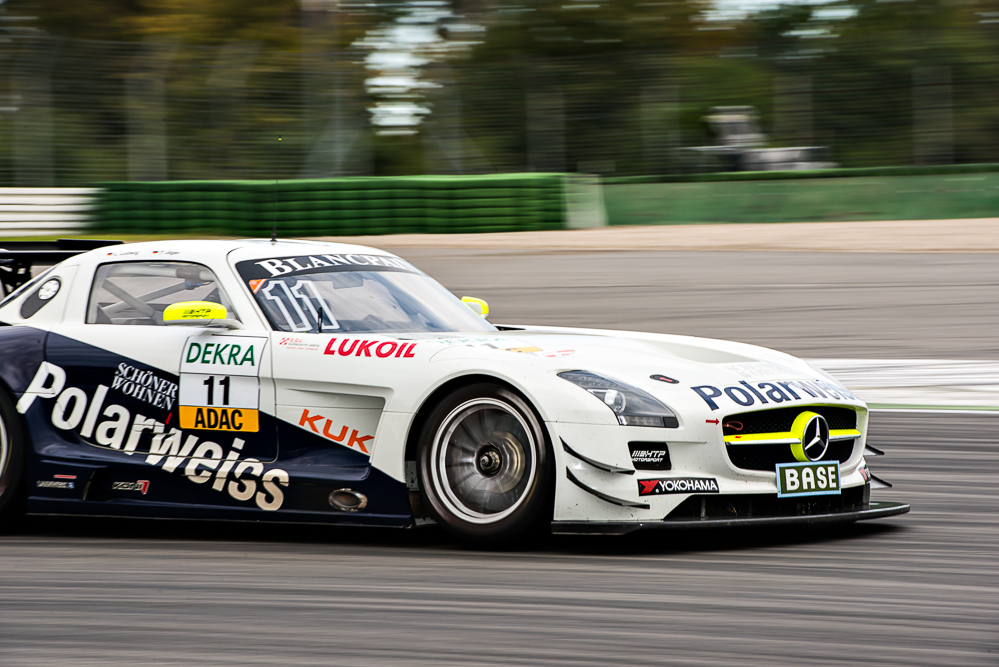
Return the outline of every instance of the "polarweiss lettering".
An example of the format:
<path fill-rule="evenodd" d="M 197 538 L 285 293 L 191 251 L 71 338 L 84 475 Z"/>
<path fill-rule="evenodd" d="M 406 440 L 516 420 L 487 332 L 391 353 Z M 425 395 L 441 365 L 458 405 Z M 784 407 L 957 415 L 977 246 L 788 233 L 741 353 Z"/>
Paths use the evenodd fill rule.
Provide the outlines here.
<path fill-rule="evenodd" d="M 322 254 L 316 255 L 295 257 L 283 259 L 269 259 L 254 263 L 265 269 L 270 273 L 271 277 L 320 268 L 339 266 L 380 266 L 416 272 L 411 265 L 399 258 L 381 255 L 370 255 L 354 254 L 336 255 Z"/>
<path fill-rule="evenodd" d="M 104 405 L 109 387 L 99 384 L 91 398 L 81 387 L 66 387 L 66 372 L 62 367 L 43 361 L 27 389 L 17 402 L 18 413 L 25 414 L 37 398 L 54 399 L 50 422 L 58 429 L 76 431 L 83 438 L 130 455 L 135 454 L 140 440 L 145 433 L 151 436 L 151 444 L 145 462 L 171 473 L 179 471 L 191 482 L 201 484 L 210 483 L 214 491 L 225 492 L 237 501 L 253 500 L 260 509 L 271 511 L 280 509 L 284 500 L 284 490 L 289 486 L 289 474 L 281 469 L 266 469 L 261 461 L 253 458 L 238 460 L 244 441 L 236 436 L 228 449 L 212 441 L 199 441 L 199 437 L 174 428 L 167 429 L 165 424 L 139 414 L 133 417 L 127 408 L 116 404 Z"/>
<path fill-rule="evenodd" d="M 401 358 L 410 358 L 415 357 L 414 350 L 418 343 L 397 343 L 393 341 L 386 341 L 351 339 L 341 339 L 338 347 L 336 343 L 337 337 L 329 341 L 323 353 L 329 355 L 386 358 L 390 357 Z"/>
<path fill-rule="evenodd" d="M 156 407 L 171 411 L 177 397 L 178 385 L 171 381 L 157 377 L 151 370 L 142 370 L 123 362 L 118 365 L 113 378 L 111 388 L 120 391 L 126 395 L 148 403 Z"/>
<path fill-rule="evenodd" d="M 817 380 L 795 381 L 759 382 L 754 384 L 741 380 L 738 385 L 721 388 L 709 385 L 696 386 L 690 388 L 701 397 L 713 411 L 719 409 L 719 405 L 714 399 L 725 397 L 740 406 L 746 407 L 751 406 L 758 402 L 762 404 L 777 403 L 814 398 L 826 398 L 836 400 L 857 400 L 855 396 L 844 388 L 825 381 Z"/>

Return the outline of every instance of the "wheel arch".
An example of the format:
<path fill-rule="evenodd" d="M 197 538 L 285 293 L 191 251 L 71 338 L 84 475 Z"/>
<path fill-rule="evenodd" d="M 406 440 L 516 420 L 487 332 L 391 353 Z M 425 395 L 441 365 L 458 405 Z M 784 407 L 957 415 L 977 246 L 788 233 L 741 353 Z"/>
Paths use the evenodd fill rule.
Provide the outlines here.
<path fill-rule="evenodd" d="M 544 425 L 545 421 L 535 402 L 519 387 L 509 381 L 497 376 L 486 373 L 473 373 L 449 379 L 443 383 L 427 396 L 416 412 L 407 432 L 404 454 L 404 466 L 416 461 L 420 434 L 435 405 L 447 395 L 464 387 L 480 383 L 489 383 L 499 386 L 512 392 L 522 399 L 531 410 L 541 426 L 541 430 L 546 440 L 550 440 L 550 435 Z"/>

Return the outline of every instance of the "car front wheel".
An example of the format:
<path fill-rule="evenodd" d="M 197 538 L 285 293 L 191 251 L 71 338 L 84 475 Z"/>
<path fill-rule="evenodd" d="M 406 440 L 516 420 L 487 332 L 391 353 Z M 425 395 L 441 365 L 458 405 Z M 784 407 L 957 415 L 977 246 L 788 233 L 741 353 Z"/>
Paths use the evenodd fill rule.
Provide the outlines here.
<path fill-rule="evenodd" d="M 513 392 L 493 384 L 476 384 L 454 391 L 435 408 L 422 431 L 419 455 L 420 482 L 427 505 L 434 517 L 445 529 L 464 540 L 481 543 L 492 543 L 526 536 L 550 522 L 552 498 L 552 457 L 539 421 L 528 404 Z"/>

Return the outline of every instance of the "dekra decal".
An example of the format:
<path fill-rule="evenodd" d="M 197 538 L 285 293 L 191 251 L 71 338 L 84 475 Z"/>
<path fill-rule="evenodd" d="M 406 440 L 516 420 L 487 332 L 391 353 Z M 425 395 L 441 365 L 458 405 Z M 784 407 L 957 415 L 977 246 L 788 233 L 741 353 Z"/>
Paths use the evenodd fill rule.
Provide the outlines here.
<path fill-rule="evenodd" d="M 248 362 L 250 367 L 255 367 L 254 345 L 242 346 L 237 343 L 199 343 L 193 341 L 189 343 L 185 359 L 186 363 L 214 364 L 242 366 Z"/>
<path fill-rule="evenodd" d="M 284 501 L 283 489 L 289 486 L 289 474 L 284 470 L 276 468 L 266 469 L 262 462 L 253 458 L 238 460 L 244 441 L 236 436 L 228 448 L 175 428 L 167 429 L 166 424 L 139 414 L 133 415 L 126 407 L 116 404 L 105 405 L 108 389 L 107 385 L 98 385 L 92 397 L 79 387 L 66 387 L 66 371 L 61 367 L 44 360 L 16 406 L 19 413 L 25 414 L 38 398 L 54 399 L 50 419 L 57 429 L 77 432 L 81 438 L 131 455 L 145 453 L 137 451 L 140 439 L 147 434 L 152 437 L 145 462 L 169 473 L 180 471 L 191 482 L 201 484 L 210 482 L 213 491 L 224 492 L 237 501 L 253 500 L 260 509 L 271 511 L 280 509 Z"/>

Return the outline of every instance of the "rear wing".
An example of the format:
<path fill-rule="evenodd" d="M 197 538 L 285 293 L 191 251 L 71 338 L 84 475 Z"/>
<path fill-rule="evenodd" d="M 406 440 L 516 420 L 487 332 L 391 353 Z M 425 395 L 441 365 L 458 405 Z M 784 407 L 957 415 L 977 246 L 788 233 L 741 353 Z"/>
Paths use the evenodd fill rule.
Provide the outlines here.
<path fill-rule="evenodd" d="M 54 241 L 0 241 L 0 281 L 4 297 L 31 279 L 31 267 L 39 265 L 54 265 L 70 257 L 98 248 L 122 244 L 123 241 L 87 239 L 61 239 Z"/>

